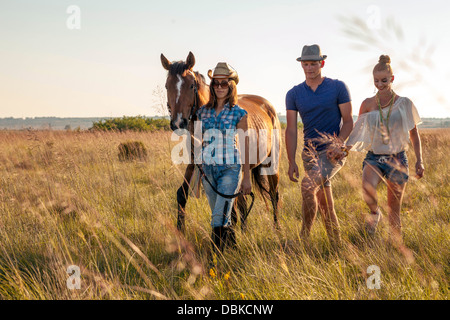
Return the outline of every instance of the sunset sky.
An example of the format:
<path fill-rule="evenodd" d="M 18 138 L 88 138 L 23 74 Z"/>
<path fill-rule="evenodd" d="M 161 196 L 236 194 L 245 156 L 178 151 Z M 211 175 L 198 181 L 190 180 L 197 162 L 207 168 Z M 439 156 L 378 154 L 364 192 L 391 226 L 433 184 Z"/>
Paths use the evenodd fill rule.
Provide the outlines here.
<path fill-rule="evenodd" d="M 0 0 L 0 117 L 28 117 L 45 116 L 68 117 L 114 117 L 142 115 L 151 116 L 156 114 L 155 106 L 159 98 L 155 91 L 164 87 L 166 72 L 161 66 L 160 57 L 161 52 L 170 60 L 185 60 L 190 50 L 194 53 L 197 62 L 194 69 L 205 75 L 220 61 L 226 61 L 238 71 L 240 79 L 237 92 L 261 95 L 273 103 L 280 114 L 285 114 L 285 94 L 291 88 L 304 80 L 304 74 L 296 57 L 300 56 L 303 45 L 317 43 L 328 57 L 322 75 L 343 80 L 349 87 L 353 102 L 353 114 L 357 114 L 362 100 L 374 94 L 371 70 L 381 54 L 390 54 L 395 75 L 394 89 L 398 94 L 412 99 L 422 117 L 450 117 L 450 98 L 447 93 L 450 81 L 450 38 L 446 34 L 450 28 L 450 3 L 442 0 L 417 1 L 367 0 L 336 1 L 326 0 L 310 1 L 268 0 L 188 1 L 169 0 L 161 1 L 131 0 L 127 1 L 83 0 Z M 79 29 L 72 29 L 74 14 L 66 11 L 71 5 L 80 8 Z"/>

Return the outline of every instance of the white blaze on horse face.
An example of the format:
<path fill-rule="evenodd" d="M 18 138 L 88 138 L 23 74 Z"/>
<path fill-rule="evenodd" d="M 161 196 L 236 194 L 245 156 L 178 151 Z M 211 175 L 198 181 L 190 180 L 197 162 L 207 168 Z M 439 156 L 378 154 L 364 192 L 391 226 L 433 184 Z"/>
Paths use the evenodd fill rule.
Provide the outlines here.
<path fill-rule="evenodd" d="M 176 103 L 178 103 L 181 93 L 181 89 L 183 82 L 183 80 L 181 76 L 179 75 L 177 75 L 178 81 L 176 85 L 177 90 L 177 94 Z"/>
<path fill-rule="evenodd" d="M 182 121 L 182 113 L 177 113 L 177 116 L 175 121 L 175 125 L 178 127 L 180 127 L 180 125 Z"/>

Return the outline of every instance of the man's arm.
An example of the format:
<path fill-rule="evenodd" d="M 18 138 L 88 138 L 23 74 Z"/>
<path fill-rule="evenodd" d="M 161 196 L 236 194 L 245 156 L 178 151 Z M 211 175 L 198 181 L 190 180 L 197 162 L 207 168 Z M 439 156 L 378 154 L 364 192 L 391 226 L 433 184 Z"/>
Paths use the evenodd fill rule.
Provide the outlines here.
<path fill-rule="evenodd" d="M 348 155 L 348 150 L 344 149 L 345 147 L 345 142 L 349 136 L 352 131 L 354 126 L 352 114 L 352 108 L 351 101 L 341 104 L 339 104 L 339 108 L 341 112 L 342 122 L 343 123 L 339 134 L 337 138 L 337 143 L 333 143 L 329 148 L 327 152 L 327 157 L 331 160 L 335 161 L 343 158 Z"/>
<path fill-rule="evenodd" d="M 295 158 L 297 147 L 297 134 L 298 130 L 297 125 L 297 111 L 291 110 L 286 110 L 286 114 L 287 126 L 285 133 L 285 141 L 287 153 L 289 164 L 289 170 L 288 172 L 290 180 L 296 182 L 298 181 L 299 175 L 298 168 L 296 164 Z"/>
<path fill-rule="evenodd" d="M 342 122 L 343 122 L 338 138 L 341 140 L 342 144 L 346 141 L 353 129 L 354 122 L 353 124 L 352 109 L 352 105 L 350 100 L 350 102 L 339 104 L 339 108 L 341 112 Z"/>

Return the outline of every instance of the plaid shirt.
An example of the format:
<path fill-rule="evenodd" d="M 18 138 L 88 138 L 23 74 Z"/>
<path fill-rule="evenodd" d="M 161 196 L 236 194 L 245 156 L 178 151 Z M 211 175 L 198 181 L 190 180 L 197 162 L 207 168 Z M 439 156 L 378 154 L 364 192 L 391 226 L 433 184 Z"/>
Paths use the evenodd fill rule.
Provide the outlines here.
<path fill-rule="evenodd" d="M 203 139 L 202 150 L 203 164 L 235 164 L 240 163 L 240 154 L 236 144 L 236 127 L 239 122 L 248 112 L 236 105 L 230 108 L 229 104 L 227 102 L 222 110 L 217 117 L 214 108 L 207 109 L 204 105 L 197 112 L 198 120 L 202 122 L 202 133 Z"/>

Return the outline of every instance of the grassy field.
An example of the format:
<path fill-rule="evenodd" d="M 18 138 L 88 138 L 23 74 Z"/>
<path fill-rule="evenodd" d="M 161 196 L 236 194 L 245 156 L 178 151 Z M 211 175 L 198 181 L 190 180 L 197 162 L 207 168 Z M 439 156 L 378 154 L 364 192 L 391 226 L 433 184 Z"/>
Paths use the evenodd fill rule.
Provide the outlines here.
<path fill-rule="evenodd" d="M 353 152 L 333 183 L 336 210 L 339 217 L 344 245 L 339 251 L 332 250 L 319 216 L 313 227 L 311 248 L 305 249 L 299 237 L 301 226 L 301 198 L 299 185 L 288 180 L 286 154 L 283 144 L 280 190 L 280 230 L 272 228 L 272 215 L 258 195 L 248 220 L 246 232 L 237 231 L 238 246 L 218 258 L 216 271 L 211 273 L 208 257 L 210 246 L 210 210 L 205 196 L 188 200 L 185 238 L 176 232 L 176 191 L 183 179 L 184 166 L 171 164 L 171 149 L 177 142 L 170 141 L 170 132 L 138 133 L 111 133 L 40 131 L 0 131 L 0 299 L 301 299 L 448 299 L 450 267 L 450 183 L 449 179 L 450 129 L 423 129 L 421 133 L 424 150 L 425 176 L 422 180 L 411 179 L 407 187 L 402 213 L 404 243 L 409 250 L 399 250 L 389 244 L 387 219 L 382 220 L 378 234 L 371 239 L 363 233 L 363 216 L 367 211 L 361 195 L 361 164 L 365 154 Z M 118 145 L 127 140 L 141 141 L 148 150 L 147 160 L 125 162 L 118 159 Z M 381 289 L 367 288 L 367 268 L 373 264 L 380 268 Z M 81 289 L 69 289 L 67 268 L 73 265 L 80 268 Z M 386 187 L 380 186 L 381 207 L 386 206 Z M 414 154 L 409 150 L 410 167 L 415 166 Z"/>

